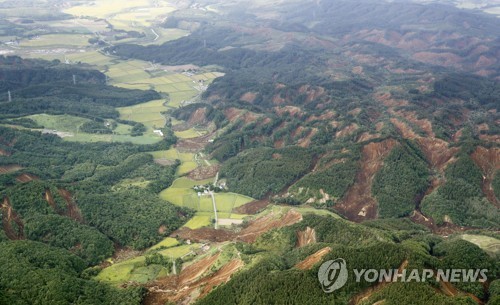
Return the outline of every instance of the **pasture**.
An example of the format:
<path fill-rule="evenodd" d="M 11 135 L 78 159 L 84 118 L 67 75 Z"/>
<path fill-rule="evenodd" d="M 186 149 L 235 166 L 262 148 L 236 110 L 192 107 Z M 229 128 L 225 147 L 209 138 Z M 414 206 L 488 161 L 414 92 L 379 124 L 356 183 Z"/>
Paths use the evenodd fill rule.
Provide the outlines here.
<path fill-rule="evenodd" d="M 146 254 L 138 257 L 114 264 L 102 270 L 96 277 L 97 280 L 107 282 L 115 285 L 119 285 L 129 281 L 135 281 L 139 283 L 145 283 L 158 277 L 169 275 L 166 269 L 158 265 L 145 266 L 145 261 L 147 253 Z M 181 257 L 200 247 L 199 243 L 190 245 L 182 245 L 158 251 L 162 255 L 173 259 Z M 157 244 L 152 248 L 158 249 Z M 166 243 L 172 243 L 169 239 Z"/>
<path fill-rule="evenodd" d="M 482 249 L 486 252 L 492 255 L 498 255 L 500 252 L 500 240 L 492 237 L 481 235 L 463 234 L 465 235 L 461 235 L 461 238 L 472 243 L 476 245 Z"/>
<path fill-rule="evenodd" d="M 89 119 L 68 115 L 58 115 L 38 114 L 25 117 L 31 119 L 48 129 L 70 134 L 68 136 L 63 138 L 67 141 L 78 142 L 130 142 L 136 144 L 152 144 L 161 140 L 161 137 L 148 130 L 143 136 L 134 137 L 130 135 L 131 126 L 122 124 L 116 124 L 118 125 L 113 134 L 93 134 L 80 132 L 79 127 L 86 122 L 90 121 Z"/>

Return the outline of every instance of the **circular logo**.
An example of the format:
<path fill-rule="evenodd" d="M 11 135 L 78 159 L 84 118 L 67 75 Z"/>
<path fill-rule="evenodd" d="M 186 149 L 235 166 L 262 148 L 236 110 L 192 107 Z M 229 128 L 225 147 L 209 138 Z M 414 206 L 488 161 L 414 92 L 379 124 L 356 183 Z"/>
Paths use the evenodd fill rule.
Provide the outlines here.
<path fill-rule="evenodd" d="M 322 286 L 323 291 L 326 293 L 330 293 L 343 287 L 346 283 L 348 278 L 347 266 L 345 260 L 341 258 L 327 261 L 320 266 L 318 273 L 318 278 Z"/>

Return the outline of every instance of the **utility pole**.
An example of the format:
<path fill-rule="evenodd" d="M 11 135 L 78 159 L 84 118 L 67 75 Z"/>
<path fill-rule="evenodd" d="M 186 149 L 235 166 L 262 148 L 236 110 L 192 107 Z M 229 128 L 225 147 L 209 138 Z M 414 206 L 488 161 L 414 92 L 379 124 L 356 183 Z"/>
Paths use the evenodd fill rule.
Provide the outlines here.
<path fill-rule="evenodd" d="M 10 90 L 8 90 L 8 102 L 12 102 L 12 99 Z"/>
<path fill-rule="evenodd" d="M 76 77 L 77 76 L 73 75 L 73 85 L 76 85 Z"/>

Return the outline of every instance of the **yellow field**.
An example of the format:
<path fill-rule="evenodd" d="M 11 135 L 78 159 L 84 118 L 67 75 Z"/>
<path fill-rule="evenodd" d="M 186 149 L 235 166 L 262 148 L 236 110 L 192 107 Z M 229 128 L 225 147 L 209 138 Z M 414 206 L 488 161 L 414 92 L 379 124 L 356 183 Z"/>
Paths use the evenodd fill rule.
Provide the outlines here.
<path fill-rule="evenodd" d="M 176 246 L 180 243 L 174 238 L 168 237 L 163 240 L 149 249 L 149 250 L 153 250 L 163 247 L 171 248 L 170 247 Z"/>
<path fill-rule="evenodd" d="M 187 222 L 184 226 L 191 229 L 197 229 L 203 227 L 212 225 L 211 224 L 211 220 L 213 219 L 213 215 L 196 215 Z"/>
<path fill-rule="evenodd" d="M 47 35 L 41 35 L 29 40 L 22 40 L 20 44 L 21 47 L 55 47 L 59 46 L 64 47 L 80 47 L 89 45 L 88 41 L 93 35 L 71 34 L 49 34 Z"/>
<path fill-rule="evenodd" d="M 189 32 L 185 30 L 179 29 L 167 29 L 159 27 L 155 27 L 157 28 L 154 28 L 155 33 L 160 36 L 155 40 L 153 40 L 147 43 L 144 44 L 147 45 L 152 45 L 150 44 L 160 45 L 166 42 L 173 40 L 178 39 L 185 36 L 189 34 Z"/>
<path fill-rule="evenodd" d="M 160 1 L 140 0 L 127 1 L 111 0 L 98 0 L 88 4 L 76 6 L 65 10 L 66 13 L 79 17 L 84 16 L 90 16 L 96 18 L 104 18 L 116 28 L 129 31 L 145 31 L 161 21 L 168 14 L 176 10 L 170 3 L 164 1 Z"/>
<path fill-rule="evenodd" d="M 90 16 L 100 18 L 105 18 L 114 14 L 122 12 L 124 10 L 142 6 L 145 7 L 150 5 L 150 0 L 133 0 L 129 1 L 115 0 L 97 0 L 84 5 L 75 6 L 65 10 L 64 12 L 70 14 L 77 16 Z"/>
<path fill-rule="evenodd" d="M 165 125 L 166 119 L 161 113 L 162 111 L 166 111 L 168 108 L 164 106 L 165 100 L 155 100 L 149 102 L 132 106 L 127 107 L 123 107 L 117 108 L 120 114 L 121 119 L 134 121 L 142 123 L 146 126 L 150 128 L 161 128 Z"/>

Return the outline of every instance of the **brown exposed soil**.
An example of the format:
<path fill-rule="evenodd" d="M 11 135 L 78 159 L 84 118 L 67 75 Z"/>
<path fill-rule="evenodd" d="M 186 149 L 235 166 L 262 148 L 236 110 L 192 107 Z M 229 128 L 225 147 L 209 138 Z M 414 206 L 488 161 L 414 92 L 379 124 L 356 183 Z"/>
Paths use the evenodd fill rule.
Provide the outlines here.
<path fill-rule="evenodd" d="M 288 113 L 293 116 L 302 114 L 302 110 L 298 107 L 294 106 L 283 106 L 281 107 L 274 107 L 274 111 L 280 116 L 286 113 Z"/>
<path fill-rule="evenodd" d="M 435 234 L 443 236 L 447 236 L 461 232 L 465 232 L 469 230 L 474 230 L 478 228 L 476 228 L 459 226 L 449 222 L 446 222 L 438 226 L 433 219 L 424 215 L 419 211 L 415 210 L 409 218 L 415 223 L 423 225 L 431 230 Z"/>
<path fill-rule="evenodd" d="M 191 125 L 204 125 L 208 123 L 206 116 L 207 109 L 205 108 L 199 108 L 193 113 L 192 113 L 187 123 Z"/>
<path fill-rule="evenodd" d="M 252 92 L 248 92 L 244 94 L 240 97 L 241 102 L 242 101 L 249 102 L 249 103 L 253 103 L 257 95 L 256 93 Z"/>
<path fill-rule="evenodd" d="M 178 152 L 187 152 L 196 153 L 203 149 L 208 143 L 209 140 L 213 138 L 214 134 L 207 134 L 207 135 L 199 137 L 186 139 L 179 139 L 175 147 L 180 151 Z"/>
<path fill-rule="evenodd" d="M 452 283 L 443 281 L 439 281 L 439 286 L 440 286 L 439 290 L 444 294 L 448 296 L 454 297 L 459 295 L 463 295 L 464 294 L 470 297 L 478 304 L 484 304 L 481 300 L 474 295 L 470 293 L 465 293 L 457 289 Z"/>
<path fill-rule="evenodd" d="M 433 131 L 432 127 L 432 123 L 427 119 L 418 119 L 417 116 L 416 112 L 411 112 L 399 111 L 398 114 L 402 116 L 410 122 L 414 124 L 420 128 L 425 132 L 427 136 L 434 138 L 435 137 L 435 133 Z"/>
<path fill-rule="evenodd" d="M 239 109 L 232 107 L 231 108 L 227 108 L 224 112 L 225 117 L 231 122 L 235 122 L 244 110 Z"/>
<path fill-rule="evenodd" d="M 326 120 L 330 120 L 334 118 L 336 113 L 330 110 L 318 116 L 314 115 L 311 116 L 307 118 L 306 122 L 309 122 L 317 120 L 325 121 Z"/>
<path fill-rule="evenodd" d="M 315 265 L 322 260 L 322 258 L 332 250 L 330 247 L 326 247 L 322 249 L 309 256 L 301 262 L 297 263 L 294 267 L 301 270 L 308 270 L 312 268 Z"/>
<path fill-rule="evenodd" d="M 190 172 L 188 176 L 190 179 L 197 180 L 203 180 L 214 177 L 220 169 L 220 165 L 212 165 L 208 166 L 204 166 L 198 167 L 194 170 Z"/>
<path fill-rule="evenodd" d="M 356 108 L 348 112 L 348 114 L 355 116 L 359 115 L 362 111 L 362 109 L 360 108 Z"/>
<path fill-rule="evenodd" d="M 48 189 L 46 189 L 43 196 L 44 196 L 44 198 L 54 211 L 57 211 L 57 206 L 55 202 L 52 194 L 50 190 Z"/>
<path fill-rule="evenodd" d="M 349 305 L 356 305 L 366 301 L 371 297 L 374 293 L 379 291 L 391 284 L 390 282 L 385 281 L 378 283 L 375 285 L 356 295 L 349 301 Z M 402 273 L 404 269 L 408 266 L 408 260 L 404 260 L 398 269 L 398 273 Z"/>
<path fill-rule="evenodd" d="M 319 129 L 313 128 L 309 134 L 305 137 L 299 140 L 298 143 L 299 146 L 302 147 L 306 148 L 310 146 L 311 140 L 314 135 L 319 131 L 317 130 Z"/>
<path fill-rule="evenodd" d="M 237 239 L 246 242 L 251 243 L 255 241 L 259 236 L 268 231 L 272 229 L 279 228 L 292 225 L 302 220 L 302 215 L 295 210 L 291 210 L 284 215 L 278 218 L 277 219 L 275 213 L 271 213 L 265 216 L 258 218 L 252 222 L 238 234 Z"/>
<path fill-rule="evenodd" d="M 18 165 L 6 165 L 4 166 L 0 166 L 0 174 L 6 174 L 18 171 L 22 169 L 22 167 Z"/>
<path fill-rule="evenodd" d="M 276 94 L 273 98 L 272 100 L 273 104 L 277 105 L 282 104 L 286 103 L 285 102 L 285 99 L 278 94 Z"/>
<path fill-rule="evenodd" d="M 341 130 L 336 133 L 336 137 L 338 138 L 340 137 L 344 137 L 351 134 L 359 128 L 360 127 L 356 124 L 354 123 L 352 124 L 347 126 Z"/>
<path fill-rule="evenodd" d="M 499 143 L 500 145 L 500 135 L 497 134 L 495 135 L 482 134 L 478 137 L 482 140 L 489 142 Z"/>
<path fill-rule="evenodd" d="M 452 139 L 454 142 L 458 142 L 459 141 L 463 134 L 463 130 L 465 129 L 462 128 L 460 129 L 453 135 Z"/>
<path fill-rule="evenodd" d="M 210 228 L 206 227 L 193 230 L 186 227 L 183 227 L 173 232 L 170 236 L 175 238 L 179 238 L 187 240 L 188 239 L 195 242 L 222 242 L 232 240 L 236 237 L 236 233 L 232 231 L 224 229 L 218 229 Z"/>
<path fill-rule="evenodd" d="M 429 217 L 427 217 L 417 210 L 414 210 L 410 216 L 410 219 L 415 223 L 420 224 L 425 226 L 433 231 L 436 231 L 438 228 L 433 219 Z"/>
<path fill-rule="evenodd" d="M 213 265 L 221 253 L 218 253 L 212 256 L 209 256 L 190 265 L 183 269 L 179 275 L 173 275 L 153 282 L 148 288 L 149 292 L 144 300 L 144 304 L 164 304 L 167 302 L 171 302 L 180 303 L 183 299 L 188 297 L 195 288 L 195 285 L 190 285 Z"/>
<path fill-rule="evenodd" d="M 364 132 L 364 133 L 360 135 L 357 141 L 358 143 L 365 142 L 375 139 L 380 138 L 381 135 L 379 133 L 373 134 L 367 133 L 369 132 Z"/>
<path fill-rule="evenodd" d="M 413 54 L 412 58 L 425 63 L 438 65 L 448 67 L 460 67 L 461 61 L 462 63 L 462 58 L 455 54 L 447 52 L 440 53 L 428 52 L 421 52 Z"/>
<path fill-rule="evenodd" d="M 388 107 L 397 107 L 406 106 L 409 104 L 408 101 L 404 100 L 399 100 L 392 98 L 392 97 L 391 93 L 385 92 L 379 92 L 375 94 L 374 93 L 374 98 L 378 101 L 382 103 L 384 105 Z"/>
<path fill-rule="evenodd" d="M 274 142 L 274 148 L 279 149 L 279 148 L 283 148 L 285 145 L 285 141 L 283 140 L 278 140 Z"/>
<path fill-rule="evenodd" d="M 81 211 L 73 198 L 71 193 L 68 191 L 64 189 L 59 189 L 58 191 L 59 193 L 67 203 L 67 208 L 65 213 L 65 217 L 66 216 L 75 220 L 79 222 L 83 222 L 83 217 Z"/>
<path fill-rule="evenodd" d="M 371 195 L 371 189 L 374 176 L 383 167 L 383 161 L 394 147 L 398 144 L 394 139 L 388 139 L 381 142 L 376 142 L 370 143 L 364 146 L 362 151 L 361 168 L 358 172 L 354 183 L 349 189 L 343 199 L 335 206 L 335 210 L 346 216 L 349 219 L 355 221 L 362 221 L 370 219 L 375 219 L 377 216 L 377 202 Z"/>
<path fill-rule="evenodd" d="M 353 74 L 362 75 L 363 73 L 363 67 L 361 66 L 355 66 L 357 67 L 353 67 L 351 71 Z"/>
<path fill-rule="evenodd" d="M 316 243 L 316 232 L 313 228 L 307 227 L 304 231 L 300 231 L 296 233 L 297 235 L 297 247 L 303 247 L 307 245 Z"/>
<path fill-rule="evenodd" d="M 492 184 L 496 171 L 500 170 L 500 148 L 489 148 L 491 149 L 479 146 L 474 152 L 471 156 L 474 161 L 481 169 L 483 173 L 482 189 L 488 200 L 496 206 L 500 208 L 500 201 L 496 198 Z"/>
<path fill-rule="evenodd" d="M 270 203 L 269 199 L 262 199 L 260 200 L 256 200 L 243 205 L 235 209 L 234 210 L 235 213 L 251 215 L 257 214 L 259 212 L 265 209 Z"/>
<path fill-rule="evenodd" d="M 478 69 L 482 68 L 486 68 L 490 67 L 496 63 L 498 61 L 494 58 L 489 57 L 482 55 L 481 55 L 476 62 L 474 66 L 474 68 Z"/>
<path fill-rule="evenodd" d="M 299 88 L 299 93 L 301 94 L 305 94 L 306 96 L 306 103 L 309 103 L 314 100 L 323 95 L 324 95 L 325 91 L 326 90 L 322 87 L 315 87 L 308 85 L 304 85 Z"/>
<path fill-rule="evenodd" d="M 293 209 L 283 215 L 279 215 L 273 212 L 252 221 L 244 228 L 240 232 L 236 232 L 225 229 L 216 229 L 207 227 L 194 230 L 184 227 L 172 233 L 170 236 L 176 238 L 189 239 L 196 242 L 222 242 L 232 240 L 237 240 L 252 243 L 262 234 L 272 229 L 292 225 L 302 220 L 302 215 Z"/>
<path fill-rule="evenodd" d="M 39 177 L 36 176 L 31 174 L 25 173 L 22 174 L 16 177 L 16 181 L 23 183 L 26 183 L 35 180 L 39 180 Z"/>
<path fill-rule="evenodd" d="M 403 138 L 410 139 L 414 139 L 418 137 L 418 135 L 404 122 L 403 122 L 396 118 L 391 118 L 390 120 L 394 126 L 398 129 L 399 133 L 401 134 Z"/>
<path fill-rule="evenodd" d="M 23 223 L 17 213 L 13 210 L 12 206 L 8 197 L 4 197 L 2 204 L 0 208 L 2 212 L 2 221 L 3 229 L 7 237 L 12 240 L 19 240 L 24 239 L 24 232 L 23 234 L 24 227 Z M 16 228 L 13 227 L 13 224 L 15 224 Z"/>
<path fill-rule="evenodd" d="M 144 304 L 151 305 L 162 305 L 168 302 L 173 302 L 177 304 L 188 304 L 192 303 L 197 299 L 206 295 L 215 287 L 228 281 L 234 273 L 245 265 L 240 259 L 235 259 L 230 261 L 223 266 L 216 272 L 210 273 L 210 269 L 220 256 L 220 252 L 216 254 L 202 259 L 188 266 L 181 271 L 180 275 L 173 275 L 156 281 L 149 285 L 148 289 L 149 291 L 144 301 Z"/>
<path fill-rule="evenodd" d="M 12 155 L 8 152 L 2 149 L 0 149 L 0 156 L 9 156 Z"/>
<path fill-rule="evenodd" d="M 256 121 L 259 117 L 260 116 L 256 114 L 247 110 L 232 107 L 225 110 L 224 109 L 224 114 L 228 120 L 232 123 L 240 119 L 242 119 L 246 124 L 251 123 Z"/>
<path fill-rule="evenodd" d="M 234 273 L 244 266 L 243 260 L 236 259 L 231 261 L 211 276 L 209 278 L 203 289 L 201 296 L 202 297 L 209 293 L 214 287 L 227 282 Z"/>
<path fill-rule="evenodd" d="M 443 171 L 446 167 L 446 166 L 455 161 L 454 155 L 459 151 L 459 147 L 454 147 L 450 148 L 448 143 L 443 140 L 436 138 L 418 138 L 417 142 L 428 161 L 433 168 Z"/>
<path fill-rule="evenodd" d="M 190 284 L 206 272 L 218 258 L 221 255 L 219 251 L 216 255 L 209 256 L 194 263 L 190 265 L 183 269 L 178 277 L 178 286 L 184 286 Z"/>

